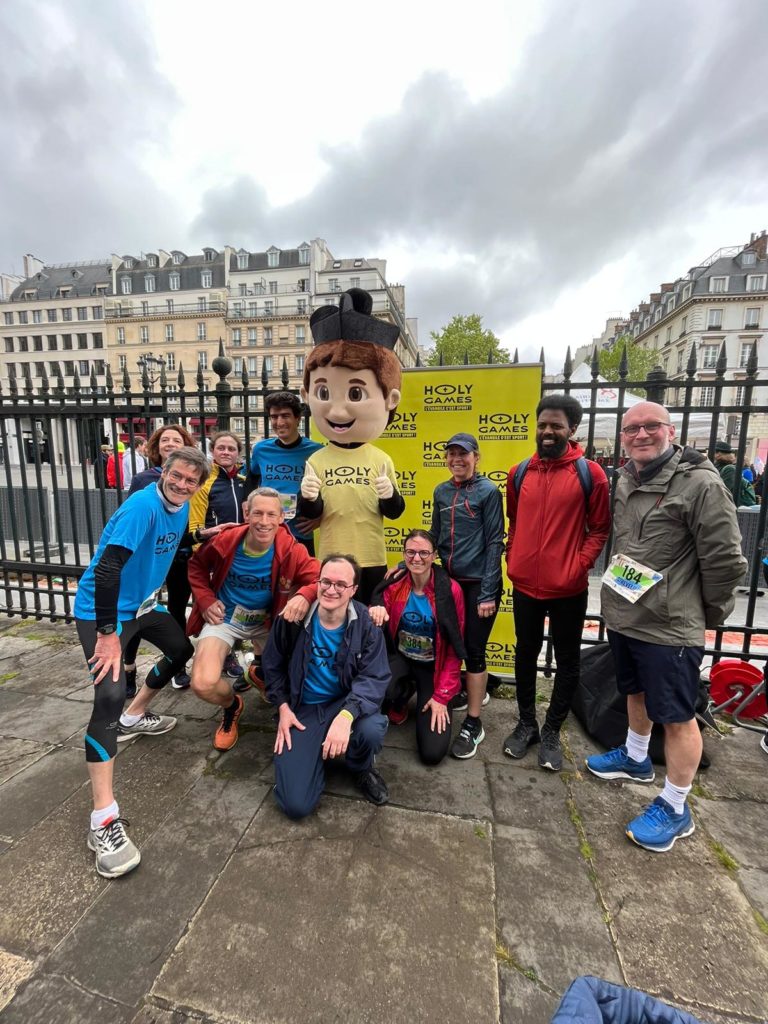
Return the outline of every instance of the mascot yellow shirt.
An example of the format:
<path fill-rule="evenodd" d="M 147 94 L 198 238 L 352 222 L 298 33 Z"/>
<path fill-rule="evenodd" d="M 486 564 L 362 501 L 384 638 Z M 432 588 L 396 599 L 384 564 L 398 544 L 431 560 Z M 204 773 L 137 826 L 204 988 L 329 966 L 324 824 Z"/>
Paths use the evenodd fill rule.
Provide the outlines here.
<path fill-rule="evenodd" d="M 367 442 L 357 448 L 347 449 L 331 444 L 314 453 L 308 460 L 321 481 L 320 495 L 324 504 L 320 530 L 316 533 L 317 557 L 321 560 L 331 553 L 351 553 L 362 567 L 386 565 L 386 552 L 379 501 L 373 483 L 383 466 L 397 493 L 397 483 L 394 464 L 389 455 Z"/>

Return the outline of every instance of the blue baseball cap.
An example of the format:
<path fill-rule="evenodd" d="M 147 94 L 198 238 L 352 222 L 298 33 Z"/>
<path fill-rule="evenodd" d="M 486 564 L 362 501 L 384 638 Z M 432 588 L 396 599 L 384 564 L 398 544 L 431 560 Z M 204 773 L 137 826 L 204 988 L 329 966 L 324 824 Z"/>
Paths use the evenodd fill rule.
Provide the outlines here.
<path fill-rule="evenodd" d="M 459 446 L 467 452 L 479 452 L 478 443 L 475 437 L 468 433 L 457 433 L 450 438 L 445 444 L 446 448 L 453 446 Z"/>

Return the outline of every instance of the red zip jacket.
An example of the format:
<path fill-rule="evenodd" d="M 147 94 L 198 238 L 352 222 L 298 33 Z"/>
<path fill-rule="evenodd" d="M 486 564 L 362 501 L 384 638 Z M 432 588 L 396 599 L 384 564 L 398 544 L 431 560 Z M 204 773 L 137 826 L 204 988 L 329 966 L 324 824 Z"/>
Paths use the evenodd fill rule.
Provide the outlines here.
<path fill-rule="evenodd" d="M 186 631 L 188 636 L 198 635 L 204 624 L 203 612 L 216 600 L 234 558 L 238 546 L 248 531 L 248 524 L 228 529 L 201 545 L 188 562 L 188 577 L 194 600 Z M 296 541 L 285 524 L 280 524 L 275 539 L 271 578 L 272 604 L 267 621 L 268 626 L 284 607 L 289 598 L 297 594 L 304 597 L 311 605 L 317 598 L 316 581 L 320 574 L 320 562 L 308 554 L 305 547 Z"/>
<path fill-rule="evenodd" d="M 596 462 L 588 461 L 593 487 L 588 504 L 574 464 L 584 451 L 571 440 L 568 449 L 559 459 L 541 459 L 536 452 L 531 458 L 518 496 L 514 487 L 515 465 L 510 469 L 507 480 L 507 513 L 509 524 L 506 551 L 507 574 L 516 589 L 537 600 L 575 596 L 587 588 L 589 571 L 602 550 L 610 531 L 609 488 L 606 474 Z"/>

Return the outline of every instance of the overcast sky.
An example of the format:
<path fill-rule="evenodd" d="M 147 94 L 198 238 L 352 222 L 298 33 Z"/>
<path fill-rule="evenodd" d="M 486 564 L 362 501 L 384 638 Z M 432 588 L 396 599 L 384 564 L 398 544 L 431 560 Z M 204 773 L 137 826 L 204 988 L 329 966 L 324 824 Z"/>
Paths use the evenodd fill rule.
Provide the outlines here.
<path fill-rule="evenodd" d="M 610 0 L 455 3 L 317 4 L 296 0 L 289 4 L 116 0 L 1 0 L 0 86 L 0 270 L 20 272 L 25 251 L 52 263 L 174 247 L 197 252 L 201 246 L 289 247 L 322 236 L 336 257 L 386 257 L 389 279 L 406 284 L 407 315 L 418 317 L 421 343 L 455 314 L 476 312 L 522 358 L 535 358 L 543 344 L 550 372 L 574 349 L 599 334 L 607 316 L 630 311 L 663 281 L 673 280 L 721 246 L 740 244 L 768 224 L 768 97 L 763 81 L 768 32 L 768 5 L 762 0 Z"/>

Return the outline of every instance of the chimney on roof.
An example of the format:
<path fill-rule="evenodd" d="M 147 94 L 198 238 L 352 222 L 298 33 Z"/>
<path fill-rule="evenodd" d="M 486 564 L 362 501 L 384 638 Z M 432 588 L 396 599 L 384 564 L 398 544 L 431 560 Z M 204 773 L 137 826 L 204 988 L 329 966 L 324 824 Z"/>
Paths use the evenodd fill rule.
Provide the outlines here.
<path fill-rule="evenodd" d="M 764 228 L 760 234 L 761 235 L 753 234 L 749 244 L 746 248 L 755 252 L 758 259 L 765 259 L 768 254 L 768 236 Z"/>
<path fill-rule="evenodd" d="M 25 279 L 31 278 L 36 274 L 43 269 L 45 263 L 31 254 L 25 254 L 23 258 L 24 274 Z"/>

